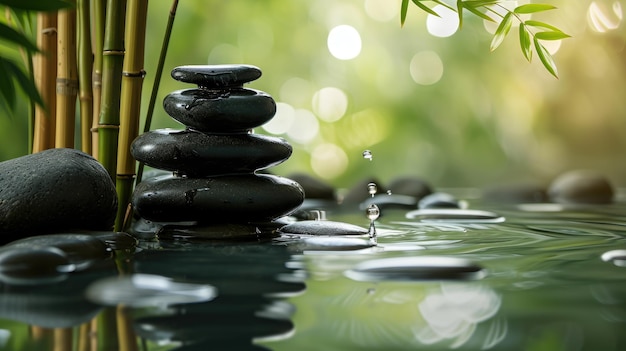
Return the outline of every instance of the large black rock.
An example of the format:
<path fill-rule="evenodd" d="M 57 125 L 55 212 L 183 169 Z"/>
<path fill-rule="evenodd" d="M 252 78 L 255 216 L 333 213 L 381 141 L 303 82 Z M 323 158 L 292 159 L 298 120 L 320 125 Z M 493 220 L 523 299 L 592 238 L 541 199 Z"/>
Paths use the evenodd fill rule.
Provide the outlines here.
<path fill-rule="evenodd" d="M 282 138 L 251 134 L 215 135 L 189 130 L 182 130 L 162 129 L 140 135 L 132 144 L 131 151 L 134 157 L 148 165 L 159 169 L 175 171 L 189 175 L 200 176 L 224 174 L 236 174 L 249 173 L 276 165 L 287 159 L 292 154 L 292 147 Z"/>
<path fill-rule="evenodd" d="M 83 152 L 72 149 L 52 149 L 6 161 L 0 163 L 0 233 L 7 236 L 0 239 L 6 242 L 10 233 L 12 239 L 43 233 L 74 229 L 110 230 L 114 224 L 117 208 L 117 197 L 114 183 L 105 169 L 98 161 Z"/>
<path fill-rule="evenodd" d="M 154 221 L 163 222 L 181 222 L 185 221 L 246 223 L 244 222 L 271 220 L 290 213 L 303 203 L 304 197 L 304 192 L 298 183 L 288 179 L 271 175 L 249 174 L 247 175 L 230 175 L 205 178 L 193 178 L 165 176 L 144 181 L 137 186 L 133 194 L 132 203 L 137 214 L 143 218 Z"/>

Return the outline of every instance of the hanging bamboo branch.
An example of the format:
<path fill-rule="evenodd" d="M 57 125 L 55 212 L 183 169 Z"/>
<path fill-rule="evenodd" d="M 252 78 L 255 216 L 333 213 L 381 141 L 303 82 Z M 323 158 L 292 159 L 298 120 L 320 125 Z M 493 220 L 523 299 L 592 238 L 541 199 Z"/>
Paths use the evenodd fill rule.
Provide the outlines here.
<path fill-rule="evenodd" d="M 126 6 L 126 0 L 107 0 L 106 26 L 103 47 L 102 100 L 99 118 L 98 134 L 99 140 L 99 160 L 109 173 L 112 179 L 116 180 L 117 155 L 120 115 L 120 94 L 124 52 L 124 26 Z"/>
<path fill-rule="evenodd" d="M 161 77 L 168 48 L 174 21 L 176 14 L 178 4 L 178 0 L 173 0 L 172 5 L 170 9 L 168 21 L 162 45 L 152 90 L 143 131 L 145 133 L 150 130 L 153 113 Z M 144 165 L 141 161 L 138 166 L 136 181 L 137 185 L 142 179 Z"/>
<path fill-rule="evenodd" d="M 130 152 L 130 147 L 133 140 L 138 136 L 139 126 L 142 86 L 145 73 L 143 69 L 147 10 L 148 0 L 128 0 L 125 41 L 128 48 L 124 61 L 121 92 L 120 129 L 118 152 L 117 176 L 118 208 L 118 213 L 115 228 L 121 230 L 130 196 L 132 192 L 136 163 Z"/>
<path fill-rule="evenodd" d="M 33 153 L 54 147 L 55 143 L 56 103 L 56 91 L 55 86 L 57 71 L 57 12 L 49 12 L 37 14 L 37 45 L 41 51 L 34 57 L 34 74 L 36 86 L 41 95 L 45 107 L 38 105 L 35 106 L 35 115 L 33 145 L 32 150 Z"/>
<path fill-rule="evenodd" d="M 106 10 L 105 4 L 105 0 L 92 0 L 91 13 L 92 11 L 93 35 L 92 42 L 94 55 L 93 62 L 92 84 L 93 106 L 93 112 L 91 133 L 92 147 L 92 155 L 97 159 L 99 154 L 98 147 L 98 134 L 99 116 L 101 104 L 102 70 L 103 43 L 104 37 L 105 14 Z"/>
<path fill-rule="evenodd" d="M 58 12 L 58 38 L 57 59 L 58 65 L 56 85 L 57 100 L 56 111 L 56 121 L 55 146 L 59 148 L 65 147 L 74 148 L 75 113 L 78 83 L 77 77 L 76 56 L 76 13 L 75 9 L 66 9 Z"/>
<path fill-rule="evenodd" d="M 83 152 L 91 154 L 92 150 L 91 133 L 90 129 L 92 124 L 93 110 L 92 83 L 92 70 L 93 62 L 91 45 L 90 14 L 90 0 L 78 0 L 77 9 L 78 36 L 79 91 L 81 138 L 81 148 Z"/>

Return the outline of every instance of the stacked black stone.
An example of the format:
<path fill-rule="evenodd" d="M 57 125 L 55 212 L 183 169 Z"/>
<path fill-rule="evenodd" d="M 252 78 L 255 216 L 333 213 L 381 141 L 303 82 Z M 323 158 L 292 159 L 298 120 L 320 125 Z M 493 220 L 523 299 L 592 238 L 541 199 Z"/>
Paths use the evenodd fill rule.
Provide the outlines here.
<path fill-rule="evenodd" d="M 145 180 L 136 187 L 132 200 L 133 208 L 141 218 L 158 222 L 198 222 L 208 224 L 266 222 L 291 213 L 301 205 L 304 199 L 304 192 L 297 182 L 283 177 L 255 172 L 278 164 L 288 159 L 292 152 L 291 146 L 282 138 L 252 134 L 252 129 L 269 121 L 276 113 L 276 104 L 272 97 L 264 92 L 243 87 L 243 85 L 260 77 L 262 72 L 256 67 L 247 65 L 215 65 L 211 66 L 184 66 L 175 68 L 172 72 L 172 77 L 177 80 L 198 85 L 198 88 L 180 90 L 171 93 L 164 100 L 164 108 L 169 115 L 186 126 L 184 130 L 163 129 L 145 133 L 137 138 L 131 146 L 131 152 L 136 159 L 151 167 L 174 172 L 170 175 Z"/>

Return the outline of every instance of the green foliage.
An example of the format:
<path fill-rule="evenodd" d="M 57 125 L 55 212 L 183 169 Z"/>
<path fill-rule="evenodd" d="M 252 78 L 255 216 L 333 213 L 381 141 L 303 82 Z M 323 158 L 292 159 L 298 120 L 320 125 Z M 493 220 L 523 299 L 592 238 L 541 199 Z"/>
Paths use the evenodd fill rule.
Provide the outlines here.
<path fill-rule="evenodd" d="M 491 15 L 502 17 L 499 25 L 493 36 L 490 47 L 491 52 L 498 48 L 510 31 L 514 19 L 519 22 L 519 38 L 521 50 L 525 58 L 530 62 L 532 58 L 533 45 L 542 64 L 549 73 L 558 78 L 556 63 L 546 48 L 541 44 L 540 40 L 559 40 L 571 37 L 558 28 L 543 22 L 532 20 L 523 20 L 519 15 L 526 14 L 532 14 L 556 9 L 554 5 L 544 4 L 524 4 L 510 10 L 501 4 L 505 0 L 456 0 L 456 8 L 451 7 L 438 0 L 410 0 L 420 9 L 432 15 L 439 16 L 434 10 L 423 3 L 429 1 L 446 7 L 458 13 L 459 19 L 459 26 L 462 27 L 464 9 L 478 17 L 491 22 L 496 22 Z M 408 10 L 409 0 L 402 0 L 401 11 L 401 26 L 405 23 Z M 497 9 L 504 10 L 505 14 L 500 14 Z"/>
<path fill-rule="evenodd" d="M 38 52 L 38 49 L 32 38 L 27 34 L 25 29 L 31 25 L 32 13 L 40 11 L 54 11 L 72 6 L 71 2 L 64 0 L 45 0 L 35 1 L 13 0 L 0 0 L 0 9 L 8 8 L 12 11 L 7 11 L 9 23 L 10 24 L 0 23 L 0 42 L 6 43 L 20 51 L 26 52 L 29 59 L 32 54 Z M 0 105 L 8 107 L 10 111 L 14 110 L 16 103 L 16 83 L 36 104 L 44 105 L 33 79 L 32 72 L 22 68 L 19 64 L 14 61 L 9 52 L 0 49 L 0 70 L 3 78 L 0 84 Z M 26 61 L 26 66 L 30 68 L 30 63 Z M 11 23 L 15 23 L 12 27 Z"/>

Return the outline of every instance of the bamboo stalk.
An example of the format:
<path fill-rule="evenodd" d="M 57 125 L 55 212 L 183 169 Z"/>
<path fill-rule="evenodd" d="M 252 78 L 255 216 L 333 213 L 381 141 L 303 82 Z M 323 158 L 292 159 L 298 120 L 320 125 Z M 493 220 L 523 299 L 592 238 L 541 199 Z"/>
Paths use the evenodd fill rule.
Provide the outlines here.
<path fill-rule="evenodd" d="M 58 328 L 54 330 L 54 344 L 53 351 L 72 351 L 72 346 L 73 330 L 70 328 Z"/>
<path fill-rule="evenodd" d="M 137 339 L 132 323 L 132 319 L 129 313 L 128 307 L 122 305 L 118 305 L 116 310 L 117 318 L 117 328 L 119 344 L 119 351 L 138 351 L 138 346 Z"/>
<path fill-rule="evenodd" d="M 62 10 L 58 12 L 58 38 L 57 59 L 58 65 L 56 85 L 57 98 L 56 115 L 55 147 L 61 148 L 65 147 L 74 148 L 75 113 L 78 83 L 77 77 L 76 56 L 76 12 L 74 8 Z"/>
<path fill-rule="evenodd" d="M 107 0 L 106 26 L 103 47 L 103 62 L 102 97 L 98 129 L 99 137 L 99 160 L 115 182 L 116 177 L 118 141 L 120 118 L 120 98 L 121 82 L 124 54 L 124 26 L 126 6 L 126 0 Z"/>
<path fill-rule="evenodd" d="M 107 307 L 101 311 L 97 317 L 97 350 L 102 351 L 118 351 L 118 345 L 117 322 L 117 313 L 115 307 Z"/>
<path fill-rule="evenodd" d="M 35 113 L 34 132 L 32 152 L 37 152 L 54 147 L 56 116 L 56 93 L 55 86 L 57 70 L 57 12 L 50 12 L 46 13 L 38 13 L 37 18 L 37 44 L 41 52 L 35 56 L 34 73 L 36 86 L 41 95 L 45 107 L 35 105 Z"/>
<path fill-rule="evenodd" d="M 143 132 L 145 133 L 149 131 L 151 127 L 151 123 L 157 95 L 168 47 L 175 18 L 178 4 L 178 0 L 173 0 L 170 10 L 168 20 L 158 63 L 147 112 Z M 138 168 L 136 179 L 136 184 L 138 184 L 142 179 L 144 164 L 140 161 Z"/>
<path fill-rule="evenodd" d="M 78 0 L 77 7 L 78 37 L 78 60 L 79 70 L 78 74 L 79 82 L 79 92 L 81 131 L 81 148 L 84 153 L 92 154 L 91 128 L 92 124 L 93 112 L 92 79 L 92 72 L 93 62 L 91 45 L 90 14 L 90 0 Z"/>
<path fill-rule="evenodd" d="M 136 163 L 130 152 L 130 147 L 133 140 L 138 137 L 142 88 L 145 71 L 143 70 L 145 41 L 146 21 L 148 4 L 148 0 L 128 0 L 127 11 L 125 42 L 128 48 L 124 61 L 122 77 L 120 119 L 120 133 L 119 137 L 117 173 L 118 207 L 118 213 L 114 230 L 118 231 L 122 229 L 127 207 L 132 192 Z"/>
<path fill-rule="evenodd" d="M 90 351 L 90 345 L 91 325 L 91 321 L 87 321 L 89 322 L 84 323 L 79 326 L 79 332 L 77 346 L 77 351 Z"/>
<path fill-rule="evenodd" d="M 98 147 L 99 141 L 98 135 L 99 115 L 101 106 L 102 68 L 103 47 L 104 33 L 106 7 L 105 6 L 105 0 L 92 0 L 92 4 L 91 8 L 93 17 L 93 37 L 92 42 L 94 55 L 92 79 L 93 109 L 92 126 L 91 130 L 92 148 L 92 155 L 97 159 L 99 155 Z"/>

